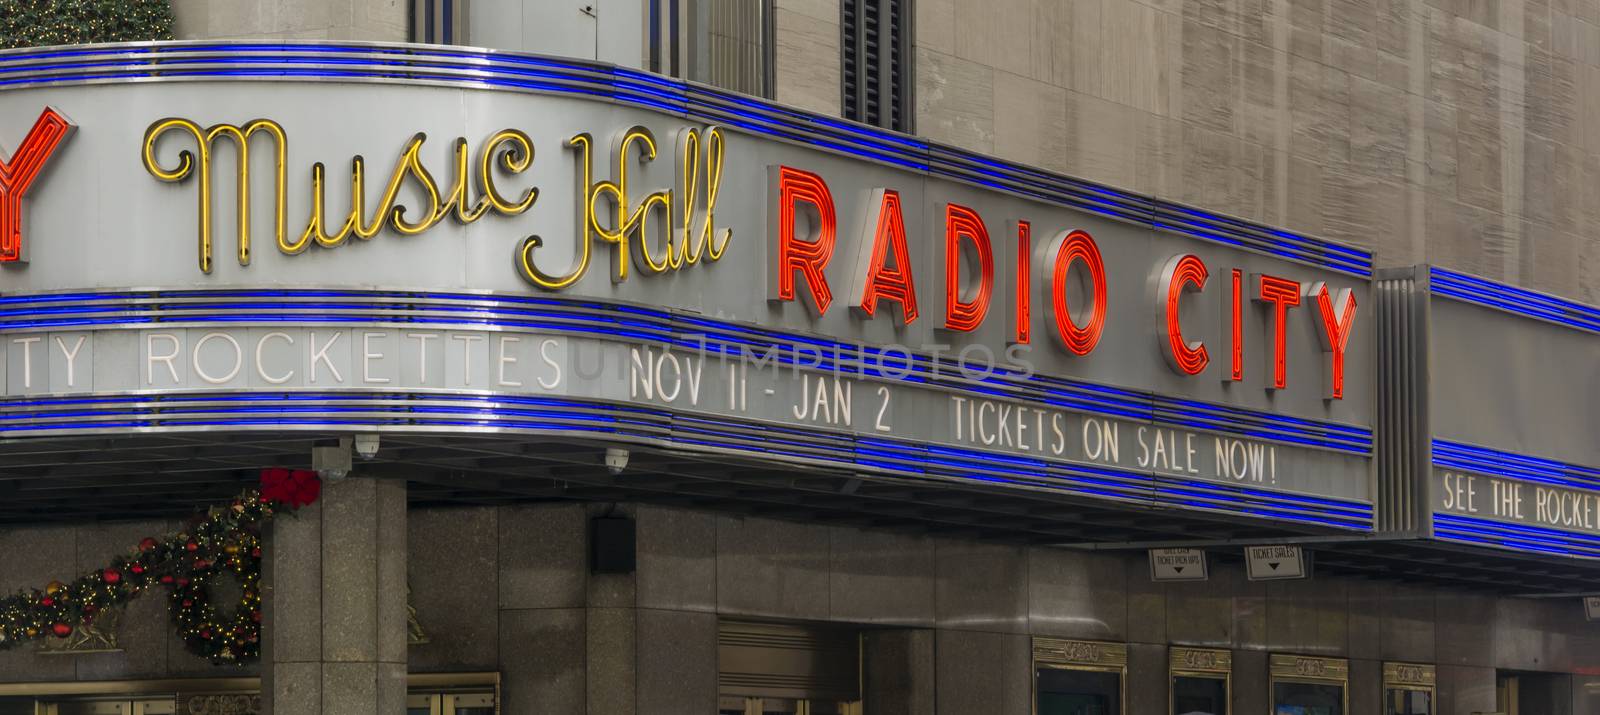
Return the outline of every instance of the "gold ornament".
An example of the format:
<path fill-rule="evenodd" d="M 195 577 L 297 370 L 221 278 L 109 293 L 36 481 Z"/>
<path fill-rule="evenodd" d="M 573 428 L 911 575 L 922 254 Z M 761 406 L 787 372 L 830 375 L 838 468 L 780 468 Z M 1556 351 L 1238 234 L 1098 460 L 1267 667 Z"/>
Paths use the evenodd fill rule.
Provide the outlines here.
<path fill-rule="evenodd" d="M 51 581 L 45 588 L 47 595 L 53 596 L 59 593 L 64 588 L 64 584 L 58 581 Z"/>
<path fill-rule="evenodd" d="M 239 552 L 239 547 L 234 544 L 230 544 L 224 547 L 225 553 L 229 555 L 237 555 Z"/>

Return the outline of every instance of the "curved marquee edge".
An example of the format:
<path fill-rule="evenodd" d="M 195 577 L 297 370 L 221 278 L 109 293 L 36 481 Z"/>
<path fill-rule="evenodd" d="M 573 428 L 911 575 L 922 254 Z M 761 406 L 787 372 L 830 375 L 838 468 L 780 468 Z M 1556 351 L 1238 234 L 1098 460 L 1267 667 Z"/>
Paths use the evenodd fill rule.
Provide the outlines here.
<path fill-rule="evenodd" d="M 1432 294 L 1521 316 L 1544 321 L 1587 332 L 1600 334 L 1600 308 L 1574 301 L 1489 280 L 1465 273 L 1437 267 L 1429 267 L 1429 284 Z"/>
<path fill-rule="evenodd" d="M 1036 401 L 1090 414 L 1147 420 L 1155 424 L 1271 441 L 1370 458 L 1373 451 L 1373 430 L 1361 426 L 1289 416 L 1035 373 L 998 370 L 979 379 L 964 379 L 960 364 L 923 355 L 639 305 L 541 296 L 332 289 L 265 289 L 257 290 L 175 290 L 17 295 L 0 297 L 0 331 L 75 330 L 131 326 L 335 324 L 403 324 L 439 327 L 532 329 L 678 347 L 714 354 L 737 354 L 744 349 L 764 354 L 804 356 L 806 366 L 887 381 L 907 381 L 974 396 Z"/>
<path fill-rule="evenodd" d="M 1440 468 L 1460 470 L 1582 490 L 1600 491 L 1600 469 L 1529 455 L 1492 449 L 1471 444 L 1435 438 L 1431 444 L 1433 465 Z"/>
<path fill-rule="evenodd" d="M 572 95 L 600 99 L 721 124 L 746 133 L 805 144 L 817 149 L 883 163 L 1030 199 L 1061 205 L 1165 231 L 1368 279 L 1374 270 L 1371 251 L 1239 219 L 932 142 L 701 85 L 600 62 L 436 45 L 255 42 L 181 42 L 113 44 L 0 51 L 0 91 L 38 86 L 155 81 L 246 79 L 289 81 L 361 81 L 454 86 Z"/>
<path fill-rule="evenodd" d="M 0 400 L 0 439 L 43 436 L 146 433 L 371 429 L 419 434 L 481 433 L 485 431 L 626 441 L 697 452 L 751 456 L 812 467 L 855 470 L 900 477 L 924 478 L 1157 508 L 1172 508 L 1299 524 L 1308 527 L 1372 532 L 1375 518 L 1371 503 L 1164 477 L 1159 475 L 883 437 L 870 437 L 592 400 L 498 395 L 247 390 L 169 395 L 78 398 L 17 398 Z"/>
<path fill-rule="evenodd" d="M 1551 528 L 1512 524 L 1487 518 L 1440 514 L 1432 516 L 1434 538 L 1466 545 L 1573 558 L 1600 559 L 1600 536 Z"/>

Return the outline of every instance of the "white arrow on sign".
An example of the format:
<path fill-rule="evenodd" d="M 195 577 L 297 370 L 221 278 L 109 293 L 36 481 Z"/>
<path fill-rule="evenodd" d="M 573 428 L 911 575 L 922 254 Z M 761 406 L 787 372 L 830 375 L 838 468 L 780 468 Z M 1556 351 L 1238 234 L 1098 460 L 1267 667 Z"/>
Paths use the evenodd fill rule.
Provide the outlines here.
<path fill-rule="evenodd" d="M 1307 577 L 1308 570 L 1306 566 L 1304 553 L 1300 547 L 1287 545 L 1257 546 L 1246 547 L 1247 571 L 1249 580 L 1267 580 L 1300 579 Z"/>
<path fill-rule="evenodd" d="M 1177 548 L 1169 549 L 1150 549 L 1149 555 L 1152 580 L 1157 582 L 1172 581 L 1202 581 L 1208 578 L 1205 554 L 1203 549 Z"/>

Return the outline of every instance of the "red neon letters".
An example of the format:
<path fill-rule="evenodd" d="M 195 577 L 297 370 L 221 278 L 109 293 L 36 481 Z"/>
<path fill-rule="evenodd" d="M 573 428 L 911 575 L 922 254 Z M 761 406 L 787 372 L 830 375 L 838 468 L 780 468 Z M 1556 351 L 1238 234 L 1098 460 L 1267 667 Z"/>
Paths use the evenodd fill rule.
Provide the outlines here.
<path fill-rule="evenodd" d="M 986 316 L 991 301 L 994 279 L 994 269 L 990 238 L 981 217 L 972 209 L 952 203 L 947 204 L 945 218 L 945 328 L 956 331 L 969 332 L 977 328 Z M 976 294 L 970 300 L 962 301 L 961 258 L 962 238 L 968 239 L 976 249 L 979 272 Z"/>
<path fill-rule="evenodd" d="M 1280 390 L 1287 386 L 1287 309 L 1301 304 L 1300 282 L 1256 273 L 1252 282 L 1257 286 L 1255 301 L 1272 304 L 1273 320 L 1273 339 L 1269 346 L 1270 356 L 1273 371 L 1269 389 Z"/>
<path fill-rule="evenodd" d="M 1018 242 L 1017 249 L 1015 308 L 1015 344 L 1027 344 L 1031 342 L 1031 224 L 1027 221 L 1016 221 L 1016 230 Z"/>
<path fill-rule="evenodd" d="M 1199 375 L 1209 363 L 1209 354 L 1202 341 L 1187 342 L 1183 336 L 1180 323 L 1181 297 L 1188 291 L 1198 292 L 1203 289 L 1208 278 L 1208 272 L 1203 262 L 1193 254 L 1171 258 L 1162 269 L 1158 283 L 1157 300 L 1162 307 L 1159 323 L 1163 353 L 1170 367 L 1181 374 Z"/>
<path fill-rule="evenodd" d="M 834 251 L 837 223 L 833 199 L 824 181 L 816 174 L 788 167 L 778 167 L 779 188 L 777 212 L 778 255 L 773 267 L 776 272 L 771 299 L 781 301 L 795 301 L 795 272 L 800 273 L 810 294 L 812 311 L 816 316 L 825 313 L 831 302 L 831 291 L 823 272 Z M 796 237 L 796 210 L 801 203 L 811 206 L 814 239 L 800 240 Z"/>
<path fill-rule="evenodd" d="M 1247 300 L 1262 306 L 1267 325 L 1248 329 L 1262 340 L 1270 369 L 1264 387 L 1268 390 L 1287 389 L 1290 345 L 1289 309 L 1314 301 L 1321 349 L 1329 354 L 1326 399 L 1344 399 L 1346 355 L 1357 314 L 1356 297 L 1351 289 L 1257 273 L 1229 267 L 1224 286 L 1213 289 L 1221 300 L 1222 322 L 1213 330 L 1191 318 L 1185 335 L 1183 316 L 1185 295 L 1207 293 L 1211 268 L 1196 254 L 1182 254 L 1169 258 L 1150 278 L 1154 285 L 1153 307 L 1160 352 L 1179 376 L 1202 375 L 1210 366 L 1211 348 L 1228 341 L 1227 369 L 1218 371 L 1224 384 L 1244 382 Z M 861 228 L 851 236 L 855 259 L 849 290 L 853 312 L 865 318 L 876 317 L 885 300 L 899 308 L 901 324 L 913 323 L 920 313 L 914 275 L 917 259 L 942 274 L 944 286 L 942 328 L 967 333 L 978 331 L 989 312 L 996 287 L 993 249 L 984 219 L 972 207 L 915 197 L 908 225 L 904 196 L 892 188 L 875 188 L 861 213 L 847 213 Z M 1033 299 L 1041 301 L 1056 340 L 1073 356 L 1090 356 L 1104 336 L 1110 305 L 1106 264 L 1094 237 L 1084 230 L 1061 230 L 1048 244 L 1034 245 L 1030 220 L 1011 219 L 1005 225 L 1015 236 L 1015 272 L 1003 271 L 1002 280 L 1015 280 L 1000 295 L 1011 296 L 1003 328 L 962 339 L 980 340 L 1006 333 L 1012 346 L 1032 343 Z M 832 193 L 819 175 L 792 167 L 774 167 L 771 218 L 777 245 L 770 266 L 770 299 L 795 302 L 798 283 L 812 296 L 806 303 L 814 315 L 824 315 L 833 298 L 825 272 L 835 250 L 838 217 Z M 941 211 L 944 224 L 943 253 L 936 258 L 914 253 L 911 243 L 929 219 L 936 231 L 939 214 L 927 215 L 918 210 Z M 1308 348 L 1296 342 L 1297 353 Z M 1297 330 L 1297 340 L 1309 339 Z"/>
<path fill-rule="evenodd" d="M 21 229 L 22 201 L 57 149 L 70 135 L 75 126 L 55 109 L 46 107 L 10 159 L 0 150 L 0 262 L 23 262 L 23 237 Z"/>
<path fill-rule="evenodd" d="M 1230 324 L 1231 346 L 1231 370 L 1225 381 L 1239 382 L 1243 380 L 1244 341 L 1243 336 L 1243 272 L 1237 268 L 1231 270 L 1231 289 L 1227 306 L 1227 319 Z"/>
<path fill-rule="evenodd" d="M 1104 329 L 1107 307 L 1107 285 L 1103 261 L 1097 245 L 1091 235 L 1079 229 L 1058 237 L 1053 246 L 1054 257 L 1051 286 L 1051 307 L 1059 339 L 1071 353 L 1081 356 L 1088 355 L 1096 346 Z M 1070 270 L 1073 263 L 1081 260 L 1087 269 L 1093 304 L 1086 324 L 1080 327 L 1074 319 L 1067 303 L 1067 282 L 1070 278 Z"/>
<path fill-rule="evenodd" d="M 902 322 L 909 325 L 918 315 L 916 294 L 899 193 L 893 190 L 878 190 L 879 200 L 875 202 L 878 206 L 877 219 L 870 235 L 870 241 L 863 241 L 863 247 L 870 246 L 870 252 L 866 257 L 865 266 L 857 274 L 865 276 L 858 308 L 866 316 L 874 316 L 879 299 L 892 300 L 900 305 Z M 892 254 L 893 266 L 887 266 L 887 260 Z"/>
<path fill-rule="evenodd" d="M 1348 289 L 1338 290 L 1337 299 L 1332 298 L 1326 283 L 1316 281 L 1309 288 L 1306 294 L 1316 300 L 1322 329 L 1319 335 L 1323 349 L 1331 354 L 1331 361 L 1327 395 L 1329 399 L 1342 399 L 1344 390 L 1344 358 L 1356 312 L 1356 301 L 1352 291 Z"/>

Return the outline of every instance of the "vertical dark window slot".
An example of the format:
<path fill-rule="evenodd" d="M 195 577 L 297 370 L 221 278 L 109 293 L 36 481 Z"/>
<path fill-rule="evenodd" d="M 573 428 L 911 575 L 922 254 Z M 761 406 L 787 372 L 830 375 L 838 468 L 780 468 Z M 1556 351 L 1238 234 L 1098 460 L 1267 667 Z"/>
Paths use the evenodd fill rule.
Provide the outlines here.
<path fill-rule="evenodd" d="M 441 12 L 442 32 L 439 41 L 444 44 L 449 44 L 454 42 L 454 29 L 453 24 L 454 4 L 453 0 L 440 0 L 441 4 Z"/>
<path fill-rule="evenodd" d="M 859 93 L 861 89 L 858 79 L 858 44 L 860 40 L 859 17 L 861 0 L 841 0 L 842 13 L 841 20 L 842 36 L 841 40 L 842 58 L 842 112 L 845 118 L 855 119 L 860 116 L 860 106 Z"/>
<path fill-rule="evenodd" d="M 909 54 L 907 0 L 841 0 L 841 67 L 842 113 L 846 118 L 898 131 L 910 131 L 911 126 L 907 97 Z"/>
<path fill-rule="evenodd" d="M 886 0 L 889 8 L 888 29 L 888 43 L 886 56 L 887 78 L 890 99 L 885 126 L 900 131 L 909 131 L 909 124 L 906 120 L 903 69 L 907 35 L 905 21 L 905 0 Z"/>
<path fill-rule="evenodd" d="M 680 33 L 680 17 L 679 0 L 670 0 L 669 13 L 670 37 L 677 38 L 683 37 Z M 679 62 L 680 50 L 676 41 L 670 57 L 670 74 L 675 77 L 683 76 L 680 71 Z"/>
<path fill-rule="evenodd" d="M 649 42 L 648 51 L 648 68 L 651 72 L 660 73 L 661 69 L 662 35 L 660 11 L 661 0 L 651 0 L 648 4 Z"/>

